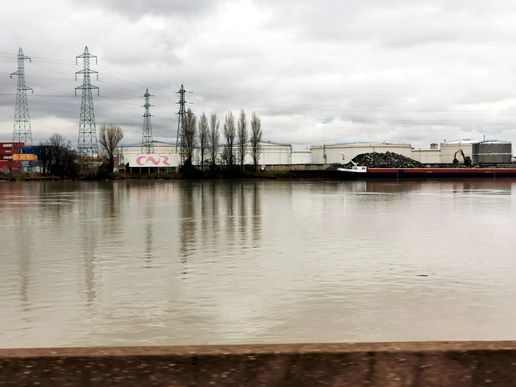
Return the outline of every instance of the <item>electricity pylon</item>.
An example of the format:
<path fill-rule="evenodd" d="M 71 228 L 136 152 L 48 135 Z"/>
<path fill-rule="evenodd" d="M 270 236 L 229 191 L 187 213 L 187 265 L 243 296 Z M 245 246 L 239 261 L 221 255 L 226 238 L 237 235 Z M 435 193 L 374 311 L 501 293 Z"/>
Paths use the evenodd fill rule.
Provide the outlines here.
<path fill-rule="evenodd" d="M 151 95 L 147 88 L 144 96 L 145 100 L 145 104 L 143 106 L 145 109 L 143 116 L 144 117 L 143 124 L 142 147 L 142 152 L 149 154 L 154 152 L 153 143 L 152 126 L 151 119 L 150 106 L 152 106 L 149 101 Z"/>
<path fill-rule="evenodd" d="M 96 74 L 98 81 L 98 72 L 90 69 L 90 59 L 94 58 L 97 65 L 97 57 L 89 53 L 88 47 L 86 46 L 83 53 L 76 57 L 76 65 L 79 59 L 83 59 L 83 69 L 75 73 L 75 80 L 79 74 L 83 76 L 83 84 L 75 88 L 75 94 L 77 97 L 77 89 L 82 91 L 80 119 L 78 141 L 78 152 L 80 156 L 87 157 L 94 157 L 98 155 L 98 148 L 96 128 L 92 89 L 96 89 L 99 96 L 99 88 L 91 84 L 91 74 Z"/>
<path fill-rule="evenodd" d="M 29 60 L 31 63 L 31 58 L 24 55 L 22 48 L 20 46 L 17 57 L 17 71 L 10 75 L 11 80 L 15 75 L 17 78 L 17 88 L 15 114 L 13 132 L 13 142 L 20 142 L 26 145 L 32 145 L 32 138 L 31 123 L 29 111 L 29 107 L 27 95 L 27 91 L 31 91 L 33 94 L 33 89 L 27 86 L 25 82 L 25 67 L 24 69 L 25 60 Z"/>
<path fill-rule="evenodd" d="M 183 126 L 184 122 L 184 118 L 186 113 L 186 111 L 185 107 L 187 102 L 185 98 L 185 95 L 187 91 L 185 90 L 183 84 L 181 84 L 180 90 L 175 93 L 179 94 L 179 100 L 177 103 L 179 106 L 179 110 L 177 114 L 178 116 L 178 124 L 176 136 L 176 152 L 179 146 L 180 147 L 181 147 L 182 135 Z"/>

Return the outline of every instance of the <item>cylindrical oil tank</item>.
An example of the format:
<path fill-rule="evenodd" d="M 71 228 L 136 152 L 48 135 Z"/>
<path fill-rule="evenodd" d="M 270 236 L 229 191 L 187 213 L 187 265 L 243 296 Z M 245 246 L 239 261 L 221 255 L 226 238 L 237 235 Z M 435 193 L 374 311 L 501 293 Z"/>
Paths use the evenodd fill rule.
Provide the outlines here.
<path fill-rule="evenodd" d="M 512 145 L 510 142 L 502 141 L 484 141 L 473 144 L 473 163 L 478 164 L 507 164 L 511 163 L 512 159 Z"/>

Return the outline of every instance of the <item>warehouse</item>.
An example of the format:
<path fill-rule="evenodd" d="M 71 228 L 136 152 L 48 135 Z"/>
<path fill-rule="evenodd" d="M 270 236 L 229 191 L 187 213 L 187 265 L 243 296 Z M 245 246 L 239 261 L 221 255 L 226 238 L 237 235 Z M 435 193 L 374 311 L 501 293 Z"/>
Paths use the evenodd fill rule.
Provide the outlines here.
<path fill-rule="evenodd" d="M 345 163 L 349 162 L 356 156 L 360 154 L 376 152 L 380 153 L 393 152 L 408 157 L 412 157 L 412 149 L 410 144 L 373 143 L 363 142 L 357 143 L 344 143 L 328 145 L 311 146 L 311 162 L 315 164 L 322 164 Z"/>

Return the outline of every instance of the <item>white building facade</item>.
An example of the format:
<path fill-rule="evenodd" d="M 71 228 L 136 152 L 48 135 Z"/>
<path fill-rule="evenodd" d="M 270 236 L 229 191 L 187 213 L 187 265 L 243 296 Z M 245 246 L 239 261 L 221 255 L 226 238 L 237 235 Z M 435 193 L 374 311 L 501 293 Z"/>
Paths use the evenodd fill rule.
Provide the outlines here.
<path fill-rule="evenodd" d="M 146 154 L 141 144 L 131 145 L 124 145 L 120 147 L 118 152 L 119 164 L 131 168 L 178 168 L 181 162 L 180 155 L 177 151 L 175 144 L 157 141 L 152 144 L 153 150 L 150 154 Z M 259 148 L 259 154 L 258 165 L 262 167 L 269 165 L 287 165 L 292 163 L 292 146 L 288 144 L 284 144 L 262 141 Z M 221 144 L 218 148 L 216 162 L 219 166 L 226 164 L 225 155 L 225 146 Z M 254 164 L 252 153 L 252 148 L 250 144 L 246 144 L 245 149 L 245 164 L 250 165 Z M 201 162 L 200 151 L 197 147 L 194 151 L 193 163 L 199 166 Z M 233 148 L 233 155 L 235 164 L 238 164 L 238 143 Z M 209 149 L 205 150 L 204 161 L 207 164 L 211 162 L 211 157 Z M 305 151 L 302 161 L 307 161 L 309 158 Z"/>

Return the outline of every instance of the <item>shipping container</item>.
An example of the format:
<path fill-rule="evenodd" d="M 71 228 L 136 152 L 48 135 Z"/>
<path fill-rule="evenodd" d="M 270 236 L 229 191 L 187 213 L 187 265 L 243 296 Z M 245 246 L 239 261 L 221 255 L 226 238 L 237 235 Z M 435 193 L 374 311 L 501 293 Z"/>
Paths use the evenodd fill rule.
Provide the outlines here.
<path fill-rule="evenodd" d="M 0 160 L 0 171 L 7 172 L 10 170 L 20 170 L 21 168 L 21 164 L 19 161 L 5 160 Z"/>
<path fill-rule="evenodd" d="M 12 157 L 13 160 L 18 161 L 34 161 L 38 160 L 37 155 L 33 154 L 14 154 Z"/>
<path fill-rule="evenodd" d="M 32 154 L 39 155 L 41 151 L 41 147 L 39 146 L 33 146 L 29 147 L 24 147 L 20 149 L 20 153 L 23 154 Z"/>
<path fill-rule="evenodd" d="M 15 148 L 19 149 L 24 147 L 24 143 L 18 142 L 0 142 L 0 148 Z"/>

